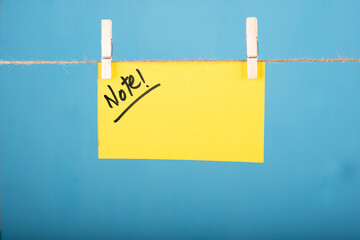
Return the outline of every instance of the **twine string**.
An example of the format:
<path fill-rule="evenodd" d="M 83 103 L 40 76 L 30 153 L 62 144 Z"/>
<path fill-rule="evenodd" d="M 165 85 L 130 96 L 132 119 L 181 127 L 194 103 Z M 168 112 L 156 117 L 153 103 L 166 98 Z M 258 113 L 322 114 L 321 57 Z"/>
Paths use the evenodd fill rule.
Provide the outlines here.
<path fill-rule="evenodd" d="M 275 63 L 294 62 L 360 62 L 360 59 L 350 58 L 324 58 L 320 59 L 304 58 L 299 58 L 295 59 L 261 59 L 257 62 Z M 46 61 L 42 60 L 32 61 L 12 61 L 0 60 L 0 65 L 24 65 L 47 64 L 77 64 L 96 63 L 100 62 L 95 60 L 77 61 L 76 60 L 70 61 Z M 122 60 L 124 61 L 112 61 L 115 62 L 245 62 L 248 60 L 138 60 L 128 61 Z"/>

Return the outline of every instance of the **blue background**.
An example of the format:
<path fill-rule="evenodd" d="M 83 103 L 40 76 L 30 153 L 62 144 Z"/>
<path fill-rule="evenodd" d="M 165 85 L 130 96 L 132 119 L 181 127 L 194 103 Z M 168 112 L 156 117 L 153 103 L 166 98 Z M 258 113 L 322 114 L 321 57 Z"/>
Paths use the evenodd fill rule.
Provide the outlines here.
<path fill-rule="evenodd" d="M 2 239 L 268 239 L 303 239 L 307 238 L 348 239 L 360 238 L 360 63 L 280 63 L 266 65 L 265 142 L 264 164 L 190 161 L 136 160 L 98 160 L 97 155 L 97 64 L 59 65 L 0 65 L 1 200 Z M 354 1 L 124 1 L 18 1 L 2 0 L 0 4 L 0 60 L 100 60 L 100 24 L 102 18 L 111 18 L 113 23 L 114 60 L 165 59 L 246 59 L 245 31 L 246 16 L 258 17 L 260 58 L 297 58 L 360 57 L 360 1 Z"/>

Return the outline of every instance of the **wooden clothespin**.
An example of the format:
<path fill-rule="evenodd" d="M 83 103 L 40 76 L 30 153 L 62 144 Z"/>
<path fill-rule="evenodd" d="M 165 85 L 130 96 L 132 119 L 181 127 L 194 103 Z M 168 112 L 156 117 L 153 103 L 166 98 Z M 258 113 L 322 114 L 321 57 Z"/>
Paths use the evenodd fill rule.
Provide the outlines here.
<path fill-rule="evenodd" d="M 111 71 L 112 51 L 112 20 L 107 19 L 103 19 L 102 21 L 101 19 L 101 62 L 102 70 L 101 68 L 102 75 L 102 79 L 111 79 Z"/>
<path fill-rule="evenodd" d="M 257 72 L 258 49 L 258 35 L 257 18 L 255 17 L 250 17 L 246 18 L 246 34 L 247 54 L 247 70 L 248 78 L 251 79 L 256 79 L 258 75 Z"/>

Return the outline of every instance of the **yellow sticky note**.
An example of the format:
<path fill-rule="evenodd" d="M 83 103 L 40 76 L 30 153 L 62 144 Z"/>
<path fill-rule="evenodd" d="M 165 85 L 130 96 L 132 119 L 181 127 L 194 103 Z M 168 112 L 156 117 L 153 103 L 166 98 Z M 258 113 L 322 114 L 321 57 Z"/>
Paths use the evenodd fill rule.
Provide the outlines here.
<path fill-rule="evenodd" d="M 101 62 L 98 67 L 98 122 L 99 158 L 107 159 L 111 158 L 120 159 L 162 159 L 185 160 L 230 161 L 249 162 L 263 162 L 264 134 L 264 103 L 265 81 L 265 63 L 258 63 L 258 79 L 248 79 L 246 62 L 220 62 L 215 61 L 195 62 L 184 62 L 169 61 L 165 62 L 112 62 L 112 79 L 101 79 Z"/>

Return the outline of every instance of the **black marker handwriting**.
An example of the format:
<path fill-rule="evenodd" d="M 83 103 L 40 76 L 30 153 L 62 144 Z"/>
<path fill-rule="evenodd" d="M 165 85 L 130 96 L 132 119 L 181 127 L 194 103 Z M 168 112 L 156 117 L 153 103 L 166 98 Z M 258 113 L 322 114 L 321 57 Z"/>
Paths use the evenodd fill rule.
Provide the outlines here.
<path fill-rule="evenodd" d="M 127 98 L 127 94 L 129 94 L 131 98 L 133 95 L 133 90 L 139 89 L 141 87 L 142 83 L 146 84 L 145 80 L 139 69 L 136 69 L 136 70 L 138 74 L 141 79 L 141 82 L 135 83 L 135 76 L 131 75 L 125 77 L 121 76 L 122 81 L 121 84 L 126 86 L 127 92 L 123 89 L 118 90 L 118 96 L 116 95 L 114 91 L 110 85 L 107 85 L 111 93 L 112 97 L 110 97 L 106 95 L 104 95 L 104 97 L 108 104 L 110 108 L 113 108 L 113 104 L 117 106 L 119 106 L 119 99 L 124 102 Z M 146 91 L 137 98 L 114 120 L 115 123 L 119 121 L 122 116 L 137 102 L 151 91 L 160 86 L 160 84 L 156 84 L 156 85 L 152 87 Z M 150 85 L 146 85 L 147 89 Z"/>

